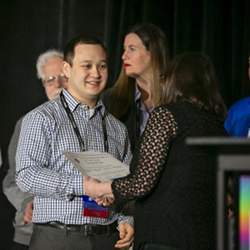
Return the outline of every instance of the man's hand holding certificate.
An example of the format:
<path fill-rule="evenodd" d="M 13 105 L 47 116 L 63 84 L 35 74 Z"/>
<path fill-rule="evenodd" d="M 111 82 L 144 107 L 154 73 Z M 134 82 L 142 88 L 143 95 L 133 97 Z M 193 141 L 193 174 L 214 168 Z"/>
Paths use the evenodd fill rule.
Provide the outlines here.
<path fill-rule="evenodd" d="M 103 181 L 107 181 L 111 180 L 125 176 L 129 174 L 129 166 L 123 163 L 115 158 L 110 154 L 105 152 L 85 151 L 80 153 L 66 152 L 64 154 L 82 174 L 84 176 L 89 176 L 97 179 Z"/>

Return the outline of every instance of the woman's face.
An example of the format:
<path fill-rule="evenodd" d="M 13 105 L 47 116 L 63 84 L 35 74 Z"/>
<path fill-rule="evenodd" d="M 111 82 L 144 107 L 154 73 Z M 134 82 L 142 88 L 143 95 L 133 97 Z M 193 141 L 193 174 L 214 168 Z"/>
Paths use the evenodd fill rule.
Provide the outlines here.
<path fill-rule="evenodd" d="M 138 77 L 142 77 L 150 72 L 151 64 L 151 56 L 150 52 L 146 49 L 138 35 L 134 33 L 130 33 L 125 37 L 124 44 L 124 51 L 122 56 L 123 64 L 124 69 L 126 74 L 129 76 L 137 78 Z"/>

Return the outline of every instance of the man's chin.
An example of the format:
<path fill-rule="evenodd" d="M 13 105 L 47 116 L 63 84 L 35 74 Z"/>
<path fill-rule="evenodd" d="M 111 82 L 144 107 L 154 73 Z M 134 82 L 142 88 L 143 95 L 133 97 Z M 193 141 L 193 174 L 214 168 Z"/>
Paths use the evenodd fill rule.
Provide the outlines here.
<path fill-rule="evenodd" d="M 60 92 L 56 94 L 55 94 L 49 98 L 49 100 L 53 100 L 59 97 L 60 93 Z"/>

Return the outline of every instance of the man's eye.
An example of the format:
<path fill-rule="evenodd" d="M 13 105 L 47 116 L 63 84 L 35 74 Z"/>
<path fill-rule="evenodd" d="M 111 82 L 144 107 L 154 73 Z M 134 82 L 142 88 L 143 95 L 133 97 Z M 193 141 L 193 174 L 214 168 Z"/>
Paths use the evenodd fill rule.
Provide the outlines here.
<path fill-rule="evenodd" d="M 56 79 L 56 77 L 55 76 L 51 76 L 49 77 L 43 81 L 45 82 L 43 83 L 50 83 L 55 81 Z"/>
<path fill-rule="evenodd" d="M 100 66 L 100 70 L 101 68 L 102 70 L 107 69 L 107 64 L 101 64 Z"/>
<path fill-rule="evenodd" d="M 89 69 L 93 66 L 90 64 L 86 64 L 81 66 L 85 69 Z"/>

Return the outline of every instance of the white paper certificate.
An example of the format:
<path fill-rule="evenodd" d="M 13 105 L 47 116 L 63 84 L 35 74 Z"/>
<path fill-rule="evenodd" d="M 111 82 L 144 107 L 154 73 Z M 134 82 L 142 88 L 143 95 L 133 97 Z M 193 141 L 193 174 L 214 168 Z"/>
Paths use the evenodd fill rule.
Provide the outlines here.
<path fill-rule="evenodd" d="M 83 176 L 89 176 L 104 181 L 110 180 L 118 178 L 125 176 L 129 174 L 129 166 L 123 163 L 115 158 L 110 154 L 105 152 L 85 151 L 78 153 L 68 152 L 64 152 L 66 158 L 70 160 L 76 168 L 80 171 Z"/>

